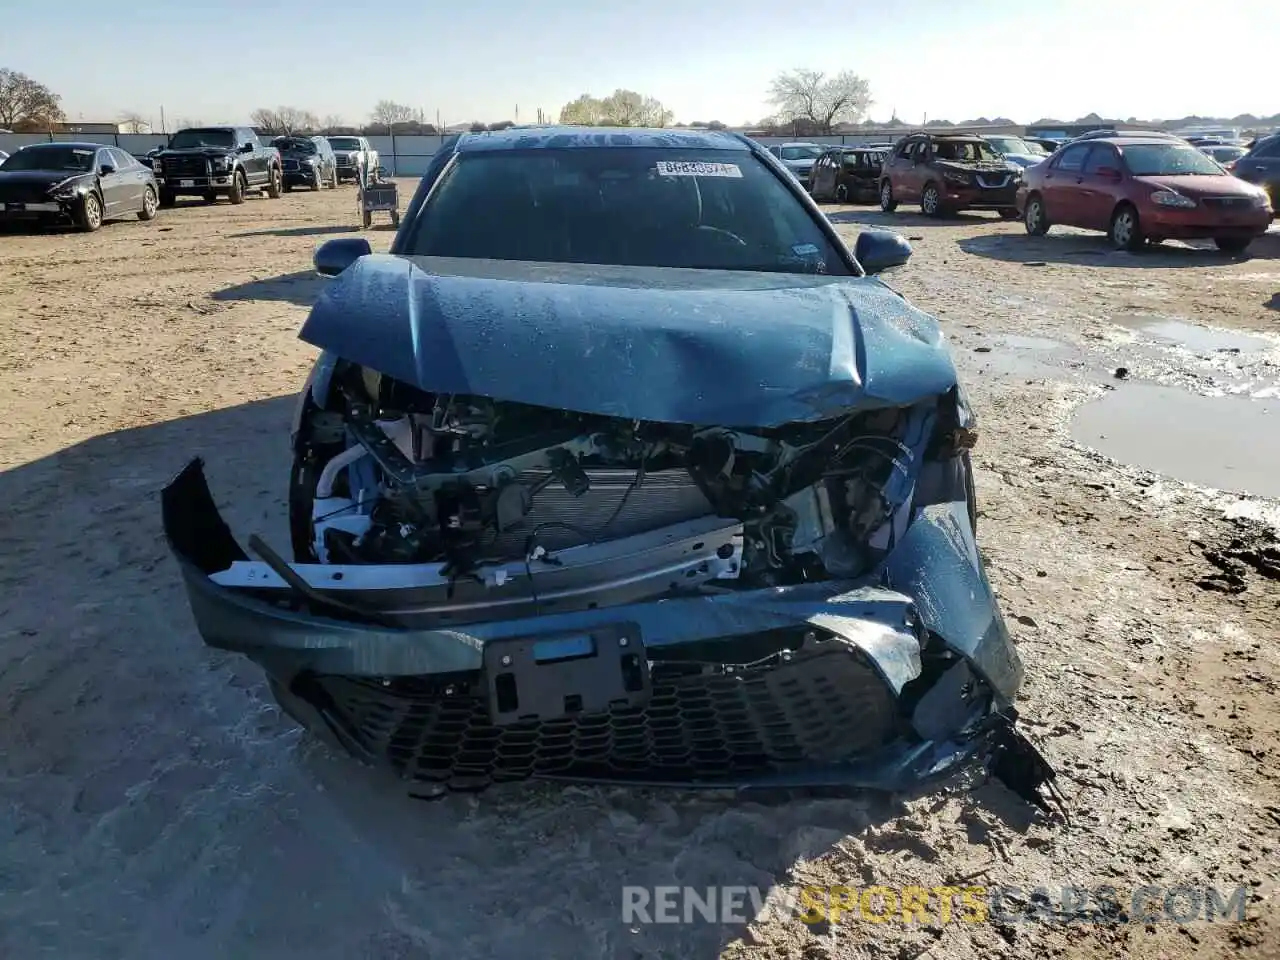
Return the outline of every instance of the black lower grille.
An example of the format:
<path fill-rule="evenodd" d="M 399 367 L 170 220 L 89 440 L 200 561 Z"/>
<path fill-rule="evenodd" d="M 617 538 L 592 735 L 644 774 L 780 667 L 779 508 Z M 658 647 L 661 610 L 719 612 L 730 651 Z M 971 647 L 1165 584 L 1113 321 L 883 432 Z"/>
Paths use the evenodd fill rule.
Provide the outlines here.
<path fill-rule="evenodd" d="M 209 176 L 207 160 L 202 157 L 166 157 L 161 160 L 163 172 L 166 176 L 195 178 Z"/>
<path fill-rule="evenodd" d="M 420 795 L 481 789 L 493 783 L 542 776 L 677 783 L 703 783 L 859 757 L 890 741 L 899 731 L 895 696 L 861 652 L 842 640 L 805 643 L 800 650 L 741 667 L 654 660 L 652 697 L 645 707 L 617 707 L 608 713 L 494 727 L 490 722 L 480 674 L 442 678 L 399 678 L 385 682 L 336 676 L 312 677 L 311 692 L 296 691 L 328 708 L 331 717 L 368 752 L 381 757 Z"/>
<path fill-rule="evenodd" d="M 4 184 L 4 188 L 0 192 L 0 211 L 6 203 L 39 203 L 50 202 L 49 191 L 49 185 L 36 183 L 30 184 L 18 183 Z"/>

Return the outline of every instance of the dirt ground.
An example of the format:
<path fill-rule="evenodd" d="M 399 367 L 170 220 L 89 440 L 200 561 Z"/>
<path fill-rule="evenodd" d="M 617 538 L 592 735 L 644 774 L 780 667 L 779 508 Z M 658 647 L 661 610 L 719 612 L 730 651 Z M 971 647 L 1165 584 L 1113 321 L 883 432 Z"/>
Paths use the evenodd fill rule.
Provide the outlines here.
<path fill-rule="evenodd" d="M 1033 819 L 1000 787 L 961 777 L 912 797 L 756 797 L 519 786 L 423 804 L 314 743 L 276 711 L 254 667 L 201 645 L 160 530 L 158 490 L 191 455 L 202 454 L 219 504 L 242 537 L 257 530 L 282 549 L 290 406 L 314 355 L 295 335 L 321 283 L 308 272 L 314 245 L 354 226 L 354 193 L 348 189 L 163 211 L 155 223 L 109 223 L 98 235 L 0 235 L 0 803 L 0 958 L 86 958 L 589 958 L 1101 957 L 1280 956 L 1280 927 L 1271 920 L 1280 865 L 1280 586 L 1265 502 L 1215 494 L 1101 457 L 1071 440 L 1069 415 L 1078 405 L 1127 387 L 1114 372 L 1207 393 L 1226 378 L 1280 382 L 1280 338 L 1249 354 L 1148 343 L 1132 318 L 1169 317 L 1249 331 L 1275 332 L 1280 318 L 1280 234 L 1259 240 L 1249 260 L 1175 246 L 1141 255 L 1110 253 L 1100 238 L 1061 233 L 1037 241 L 985 214 L 938 222 L 856 208 L 828 208 L 851 242 L 860 226 L 891 225 L 912 239 L 916 257 L 889 281 L 944 322 L 981 421 L 977 465 L 981 544 L 1029 674 L 1020 705 L 1028 730 L 1057 768 L 1073 814 L 1070 827 Z M 631 925 L 621 922 L 622 885 L 937 884 L 960 882 L 1031 890 L 1114 885 L 1123 904 L 1138 884 L 1250 889 L 1245 923 L 884 922 Z M 1280 440 L 1274 421 L 1255 438 L 1261 449 Z M 374 230 L 374 249 L 386 249 L 392 233 Z M 1174 426 L 1152 410 L 1154 432 Z"/>

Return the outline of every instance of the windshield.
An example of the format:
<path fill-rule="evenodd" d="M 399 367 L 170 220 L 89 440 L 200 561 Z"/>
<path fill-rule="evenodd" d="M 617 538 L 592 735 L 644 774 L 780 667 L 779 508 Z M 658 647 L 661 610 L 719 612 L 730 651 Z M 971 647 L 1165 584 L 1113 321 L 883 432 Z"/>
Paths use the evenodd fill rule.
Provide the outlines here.
<path fill-rule="evenodd" d="M 280 152 L 288 152 L 308 154 L 313 154 L 317 152 L 317 147 L 314 141 L 308 138 L 288 137 L 278 137 L 271 142 Z"/>
<path fill-rule="evenodd" d="M 747 152 L 702 149 L 609 148 L 605 149 L 548 149 L 462 154 L 438 183 L 401 251 L 412 255 L 566 263 L 848 275 L 849 269 L 814 217 L 776 175 Z"/>
<path fill-rule="evenodd" d="M 169 143 L 170 149 L 182 149 L 200 147 L 215 147 L 228 148 L 236 146 L 236 138 L 234 130 L 221 128 L 211 129 L 190 129 L 180 131 L 174 134 Z"/>
<path fill-rule="evenodd" d="M 936 142 L 935 155 L 937 159 L 949 161 L 970 162 L 978 162 L 983 161 L 998 162 L 1002 159 L 989 143 L 980 140 L 968 141 L 949 141 L 944 140 Z"/>
<path fill-rule="evenodd" d="M 797 160 L 816 159 L 823 152 L 823 148 L 816 146 L 786 146 L 781 149 L 781 159 L 794 161 Z"/>
<path fill-rule="evenodd" d="M 1030 155 L 1034 152 L 1030 144 L 1017 137 L 990 137 L 987 141 L 996 151 L 1003 154 Z"/>
<path fill-rule="evenodd" d="M 94 157 L 96 153 L 96 149 L 56 145 L 27 146 L 18 150 L 0 165 L 5 172 L 20 171 L 50 171 L 74 173 L 91 171 Z"/>
<path fill-rule="evenodd" d="M 1135 144 L 1123 146 L 1122 152 L 1130 173 L 1135 176 L 1161 176 L 1194 175 L 1221 176 L 1226 174 L 1216 162 L 1197 149 L 1189 145 L 1170 142 L 1157 144 Z"/>
<path fill-rule="evenodd" d="M 361 149 L 360 144 L 358 139 L 353 137 L 329 137 L 328 141 L 333 148 L 339 150 L 346 150 L 357 151 Z"/>

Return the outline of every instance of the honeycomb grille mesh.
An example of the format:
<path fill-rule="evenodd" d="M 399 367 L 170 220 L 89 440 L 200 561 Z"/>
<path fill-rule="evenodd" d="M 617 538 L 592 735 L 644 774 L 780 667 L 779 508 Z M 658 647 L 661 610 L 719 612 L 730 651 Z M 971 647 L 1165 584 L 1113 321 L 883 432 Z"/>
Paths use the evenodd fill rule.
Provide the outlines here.
<path fill-rule="evenodd" d="M 366 750 L 385 759 L 402 778 L 429 791 L 480 789 L 492 783 L 542 776 L 680 783 L 701 783 L 856 758 L 890 741 L 899 731 L 894 694 L 855 648 L 834 640 L 766 665 L 667 678 L 657 662 L 651 700 L 643 708 L 617 708 L 607 713 L 496 727 L 490 723 L 479 675 L 451 682 L 424 678 L 401 678 L 385 684 L 370 680 L 332 676 L 316 678 L 342 722 Z"/>

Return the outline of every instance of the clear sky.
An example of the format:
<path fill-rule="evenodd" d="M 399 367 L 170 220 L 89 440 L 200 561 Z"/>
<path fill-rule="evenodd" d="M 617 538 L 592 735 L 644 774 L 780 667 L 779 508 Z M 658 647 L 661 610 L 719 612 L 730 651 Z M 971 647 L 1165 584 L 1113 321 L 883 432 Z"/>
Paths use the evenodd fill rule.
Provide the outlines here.
<path fill-rule="evenodd" d="M 346 0 L 128 0 L 122 4 L 67 0 L 52 6 L 0 0 L 0 64 L 29 74 L 61 94 L 69 119 L 110 120 L 129 110 L 158 122 L 162 104 L 170 125 L 180 117 L 209 123 L 245 121 L 253 108 L 288 105 L 363 123 L 375 101 L 385 98 L 420 108 L 446 122 L 516 119 L 530 123 L 539 107 L 556 114 L 563 103 L 585 92 L 600 97 L 621 86 L 661 99 L 682 122 L 720 120 L 733 126 L 768 115 L 767 86 L 774 74 L 793 67 L 855 71 L 870 81 L 875 119 L 887 119 L 894 108 L 904 121 L 1006 116 L 1026 123 L 1047 115 L 1066 120 L 1089 113 L 1143 119 L 1280 112 L 1275 66 L 1280 35 L 1280 4 L 1273 0 L 1179 3 L 1174 0 L 915 0 L 746 0 L 652 4 L 606 0 L 465 0 L 459 3 L 358 2 Z M 373 22 L 361 24 L 359 10 L 371 10 Z"/>

